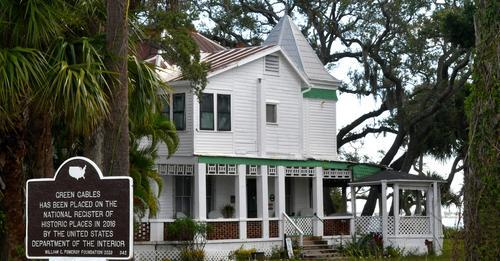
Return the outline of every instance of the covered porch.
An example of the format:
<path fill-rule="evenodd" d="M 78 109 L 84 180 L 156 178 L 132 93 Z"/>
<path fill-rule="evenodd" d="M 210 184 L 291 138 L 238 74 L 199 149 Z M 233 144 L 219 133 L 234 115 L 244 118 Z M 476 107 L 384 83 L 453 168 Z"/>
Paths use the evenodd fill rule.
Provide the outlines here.
<path fill-rule="evenodd" d="M 424 176 L 419 176 L 401 172 L 386 170 L 350 183 L 352 192 L 362 187 L 370 187 L 377 190 L 379 195 L 378 212 L 370 216 L 354 214 L 355 226 L 354 233 L 358 236 L 373 233 L 381 235 L 384 247 L 391 246 L 401 248 L 408 252 L 419 253 L 427 253 L 431 247 L 436 254 L 441 254 L 443 243 L 443 238 L 441 218 L 441 199 L 439 183 L 443 181 Z M 353 200 L 355 213 L 361 213 L 361 209 L 356 206 L 357 199 Z M 353 197 L 356 199 L 356 192 Z"/>
<path fill-rule="evenodd" d="M 196 163 L 194 164 L 166 164 L 158 165 L 158 169 L 164 180 L 164 187 L 159 199 L 160 211 L 156 217 L 146 218 L 136 234 L 136 241 L 162 242 L 175 241 L 168 233 L 168 224 L 174 222 L 176 218 L 190 217 L 197 221 L 207 223 L 212 228 L 206 239 L 211 242 L 273 241 L 281 244 L 284 235 L 321 236 L 333 237 L 350 235 L 354 227 L 351 202 L 351 189 L 348 184 L 352 177 L 352 170 L 309 166 L 284 166 L 216 163 Z"/>

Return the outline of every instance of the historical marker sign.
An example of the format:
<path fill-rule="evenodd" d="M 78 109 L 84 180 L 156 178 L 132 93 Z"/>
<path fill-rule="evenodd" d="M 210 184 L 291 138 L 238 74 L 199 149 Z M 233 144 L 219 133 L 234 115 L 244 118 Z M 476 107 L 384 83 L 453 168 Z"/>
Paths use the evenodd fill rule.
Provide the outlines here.
<path fill-rule="evenodd" d="M 132 179 L 128 177 L 104 177 L 95 163 L 85 157 L 74 157 L 65 161 L 58 169 L 53 179 L 36 179 L 28 180 L 26 186 L 26 254 L 28 258 L 70 257 L 85 258 L 97 258 L 130 259 L 132 255 L 133 240 L 132 215 Z"/>

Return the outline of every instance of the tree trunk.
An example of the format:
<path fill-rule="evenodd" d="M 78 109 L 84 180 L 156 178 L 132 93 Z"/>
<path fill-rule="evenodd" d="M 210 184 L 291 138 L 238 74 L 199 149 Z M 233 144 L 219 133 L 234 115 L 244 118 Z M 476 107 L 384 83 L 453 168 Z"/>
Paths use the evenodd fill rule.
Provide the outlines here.
<path fill-rule="evenodd" d="M 0 140 L 0 173 L 6 185 L 5 193 L 3 201 L 6 217 L 6 230 L 7 252 L 9 256 L 9 260 L 24 260 L 24 238 L 25 232 L 23 211 L 24 209 L 24 189 L 25 178 L 23 174 L 23 160 L 27 151 L 25 140 L 26 136 L 25 131 L 26 130 L 24 122 L 18 124 L 15 130 L 4 136 Z"/>
<path fill-rule="evenodd" d="M 128 78 L 127 67 L 128 45 L 128 23 L 127 19 L 128 7 L 128 0 L 114 1 L 107 0 L 107 7 L 106 36 L 106 45 L 109 57 L 106 62 L 108 69 L 112 72 L 116 73 L 117 80 L 111 82 L 111 108 L 109 120 L 105 123 L 103 151 L 103 170 L 105 175 L 129 175 L 129 141 L 128 118 Z"/>
<path fill-rule="evenodd" d="M 500 36 L 497 31 L 500 26 L 500 2 L 493 0 L 476 0 L 476 12 L 474 21 L 476 36 L 476 54 L 474 68 L 474 84 L 469 99 L 469 148 L 467 158 L 469 168 L 464 179 L 464 200 L 465 242 L 466 260 L 496 260 L 500 255 L 499 239 L 500 235 L 500 210 L 499 206 L 500 184 L 499 172 L 500 144 L 499 108 L 500 92 Z"/>
<path fill-rule="evenodd" d="M 53 177 L 55 173 L 53 163 L 52 129 L 52 118 L 50 114 L 45 112 L 38 113 L 33 110 L 30 116 L 28 140 L 31 145 L 29 150 L 28 161 L 28 170 L 30 178 L 48 178 Z"/>

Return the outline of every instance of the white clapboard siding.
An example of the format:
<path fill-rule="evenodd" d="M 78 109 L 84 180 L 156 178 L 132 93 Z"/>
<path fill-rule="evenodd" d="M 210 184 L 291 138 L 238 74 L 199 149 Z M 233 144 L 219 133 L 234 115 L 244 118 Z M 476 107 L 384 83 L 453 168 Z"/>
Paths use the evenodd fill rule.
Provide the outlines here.
<path fill-rule="evenodd" d="M 232 121 L 231 132 L 199 130 L 199 103 L 197 98 L 195 98 L 194 106 L 194 120 L 193 124 L 195 128 L 194 139 L 195 139 L 194 150 L 194 154 L 217 155 L 224 155 L 257 156 L 257 89 L 258 79 L 262 77 L 262 59 L 260 59 L 215 76 L 208 79 L 208 84 L 204 91 L 208 93 L 214 93 L 214 99 L 216 100 L 215 94 L 231 94 L 231 118 Z M 217 118 L 216 111 L 214 117 Z"/>
<path fill-rule="evenodd" d="M 159 207 L 158 212 L 156 217 L 152 217 L 155 219 L 168 219 L 173 218 L 174 211 L 173 208 L 174 202 L 173 195 L 173 190 L 174 176 L 162 176 L 163 182 L 163 186 L 162 190 L 158 199 L 159 205 Z M 157 191 L 156 189 L 155 192 Z"/>
<path fill-rule="evenodd" d="M 185 93 L 185 114 L 186 126 L 185 130 L 181 131 L 176 131 L 179 138 L 179 144 L 177 150 L 174 154 L 176 156 L 192 156 L 193 154 L 193 101 L 194 98 L 192 92 L 188 88 L 184 87 L 174 87 L 174 93 Z M 165 144 L 161 143 L 158 147 L 158 156 L 164 156 L 169 155 Z"/>
<path fill-rule="evenodd" d="M 304 118 L 306 122 L 304 126 L 305 146 L 306 154 L 310 157 L 321 159 L 337 160 L 336 143 L 336 101 L 330 100 L 304 98 Z"/>
<path fill-rule="evenodd" d="M 300 157 L 301 139 L 301 119 L 302 110 L 301 105 L 302 97 L 301 90 L 302 82 L 299 77 L 282 55 L 280 55 L 280 69 L 279 76 L 264 75 L 263 86 L 265 101 L 277 102 L 277 124 L 266 124 L 265 133 L 265 149 L 267 154 L 293 158 Z"/>

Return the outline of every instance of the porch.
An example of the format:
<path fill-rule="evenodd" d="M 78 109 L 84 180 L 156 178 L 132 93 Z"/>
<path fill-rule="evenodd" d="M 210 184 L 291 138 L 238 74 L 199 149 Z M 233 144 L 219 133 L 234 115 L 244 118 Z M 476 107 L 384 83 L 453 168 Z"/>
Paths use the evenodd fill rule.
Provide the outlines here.
<path fill-rule="evenodd" d="M 224 242 L 273 241 L 282 242 L 284 234 L 292 235 L 298 231 L 291 231 L 290 227 L 283 219 L 285 215 L 301 230 L 303 236 L 341 236 L 350 235 L 354 225 L 350 208 L 350 189 L 348 184 L 352 176 L 351 171 L 339 169 L 325 169 L 321 167 L 308 167 L 234 164 L 212 164 L 198 163 L 196 164 L 170 164 L 159 165 L 158 169 L 164 180 L 164 187 L 159 200 L 160 210 L 156 217 L 144 220 L 135 236 L 135 242 L 176 242 L 168 233 L 168 224 L 174 222 L 176 218 L 189 217 L 197 221 L 207 223 L 211 228 L 206 237 L 209 243 Z"/>

